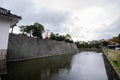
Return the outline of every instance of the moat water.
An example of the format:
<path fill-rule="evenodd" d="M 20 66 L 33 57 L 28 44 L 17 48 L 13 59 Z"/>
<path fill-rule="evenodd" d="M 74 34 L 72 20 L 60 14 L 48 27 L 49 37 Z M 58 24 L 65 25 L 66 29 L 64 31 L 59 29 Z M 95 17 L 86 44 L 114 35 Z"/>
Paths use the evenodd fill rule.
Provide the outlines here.
<path fill-rule="evenodd" d="M 3 77 L 2 76 L 2 80 L 108 80 L 107 77 L 104 63 L 102 53 L 92 52 L 80 52 L 82 53 L 70 54 L 61 55 L 57 56 L 47 57 L 37 59 L 25 60 L 23 61 L 11 62 L 7 64 L 8 66 L 8 74 Z"/>

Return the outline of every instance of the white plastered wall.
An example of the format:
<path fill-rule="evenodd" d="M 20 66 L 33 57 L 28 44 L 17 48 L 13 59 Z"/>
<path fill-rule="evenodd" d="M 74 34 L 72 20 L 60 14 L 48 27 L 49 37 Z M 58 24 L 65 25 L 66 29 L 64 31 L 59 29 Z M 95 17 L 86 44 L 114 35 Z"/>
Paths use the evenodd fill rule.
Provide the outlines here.
<path fill-rule="evenodd" d="M 8 43 L 9 33 L 10 23 L 10 19 L 8 18 L 6 18 L 2 16 L 0 16 L 0 49 L 7 49 Z"/>

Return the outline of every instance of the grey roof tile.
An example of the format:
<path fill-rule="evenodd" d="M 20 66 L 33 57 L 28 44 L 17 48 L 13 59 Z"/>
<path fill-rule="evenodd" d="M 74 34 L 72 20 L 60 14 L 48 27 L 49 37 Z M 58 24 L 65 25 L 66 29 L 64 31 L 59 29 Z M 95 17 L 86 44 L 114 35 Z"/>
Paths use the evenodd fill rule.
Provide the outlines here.
<path fill-rule="evenodd" d="M 11 13 L 10 10 L 5 9 L 1 7 L 0 8 L 0 14 L 5 16 L 17 18 L 21 19 L 21 16 L 16 15 Z"/>

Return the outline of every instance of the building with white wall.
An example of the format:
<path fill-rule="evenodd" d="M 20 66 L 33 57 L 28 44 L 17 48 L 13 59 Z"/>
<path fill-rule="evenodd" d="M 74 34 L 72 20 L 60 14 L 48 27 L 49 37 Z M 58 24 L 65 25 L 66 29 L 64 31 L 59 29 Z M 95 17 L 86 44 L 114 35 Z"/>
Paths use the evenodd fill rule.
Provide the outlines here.
<path fill-rule="evenodd" d="M 0 7 L 0 75 L 2 73 L 5 71 L 2 72 L 2 71 L 4 67 L 3 66 L 5 65 L 3 65 L 5 61 L 4 60 L 6 59 L 7 49 L 9 35 L 9 31 L 10 27 L 12 27 L 16 25 L 16 23 L 18 23 L 21 19 L 21 17 L 11 13 L 10 10 L 6 10 L 6 9 Z"/>

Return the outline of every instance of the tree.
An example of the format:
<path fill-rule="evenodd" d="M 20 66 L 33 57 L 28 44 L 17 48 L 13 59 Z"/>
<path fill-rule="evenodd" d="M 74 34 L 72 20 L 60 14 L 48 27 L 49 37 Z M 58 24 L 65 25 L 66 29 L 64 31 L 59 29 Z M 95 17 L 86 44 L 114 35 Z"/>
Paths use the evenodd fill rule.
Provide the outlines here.
<path fill-rule="evenodd" d="M 71 40 L 71 38 L 70 34 L 66 34 L 65 37 L 67 39 Z"/>
<path fill-rule="evenodd" d="M 108 46 L 110 43 L 107 41 L 102 41 L 102 46 Z"/>
<path fill-rule="evenodd" d="M 70 35 L 71 34 L 66 34 L 65 37 L 64 41 L 66 42 L 73 43 L 73 41 Z"/>
<path fill-rule="evenodd" d="M 19 25 L 20 30 L 23 35 L 27 34 L 26 33 L 25 28 L 26 30 L 26 26 L 22 26 L 24 25 L 20 26 Z"/>
<path fill-rule="evenodd" d="M 36 24 L 32 25 L 32 34 L 34 37 L 43 38 L 42 35 L 42 34 L 44 31 L 44 26 L 38 23 L 34 23 Z"/>
<path fill-rule="evenodd" d="M 73 43 L 73 40 L 72 40 L 70 35 L 68 34 L 67 33 L 64 37 L 64 35 L 54 34 L 53 31 L 50 35 L 50 39 L 58 41 L 63 41 L 71 43 Z"/>
<path fill-rule="evenodd" d="M 118 35 L 119 43 L 120 45 L 120 34 Z"/>
<path fill-rule="evenodd" d="M 19 26 L 20 30 L 22 33 L 23 34 L 31 37 L 31 36 L 39 38 L 43 38 L 42 35 L 42 34 L 44 31 L 44 26 L 38 23 L 34 23 L 34 25 L 29 25 L 23 26 Z"/>
<path fill-rule="evenodd" d="M 56 36 L 53 32 L 51 32 L 50 37 L 50 39 L 55 40 Z"/>

